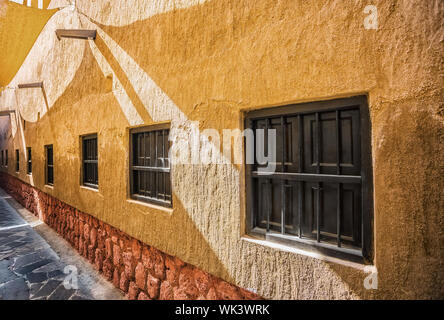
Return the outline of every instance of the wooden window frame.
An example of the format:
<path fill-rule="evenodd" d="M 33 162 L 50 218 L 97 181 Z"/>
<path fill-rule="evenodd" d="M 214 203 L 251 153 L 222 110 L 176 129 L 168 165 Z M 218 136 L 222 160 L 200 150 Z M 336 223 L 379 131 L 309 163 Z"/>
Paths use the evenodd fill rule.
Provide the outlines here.
<path fill-rule="evenodd" d="M 27 173 L 28 175 L 32 175 L 32 149 L 31 147 L 27 147 L 27 160 L 26 158 L 27 166 Z"/>
<path fill-rule="evenodd" d="M 129 169 L 130 191 L 129 189 L 131 199 L 147 203 L 149 203 L 169 208 L 173 208 L 173 195 L 171 177 L 171 164 L 169 159 L 168 161 L 169 167 L 167 168 L 158 166 L 148 167 L 149 166 L 144 167 L 136 166 L 134 165 L 135 147 L 133 139 L 135 135 L 142 133 L 155 132 L 161 131 L 170 130 L 170 124 L 169 123 L 165 124 L 160 124 L 142 127 L 138 128 L 130 129 L 129 136 L 130 146 Z M 135 183 L 133 175 L 135 170 L 141 171 L 160 172 L 169 173 L 169 183 L 171 191 L 170 197 L 170 201 L 164 200 L 158 198 L 154 198 L 137 194 L 135 190 Z M 170 150 L 171 144 L 168 139 L 168 151 Z M 165 195 L 166 190 L 164 190 L 164 199 Z M 166 182 L 164 180 L 164 185 Z"/>
<path fill-rule="evenodd" d="M 88 134 L 90 135 L 85 135 L 81 137 L 81 144 L 82 160 L 81 181 L 83 186 L 94 189 L 99 189 L 99 167 L 98 163 L 99 157 L 98 135 L 96 134 Z M 90 140 L 96 140 L 96 148 L 97 158 L 92 160 L 90 159 L 85 159 L 85 148 L 86 146 L 85 142 Z M 86 170 L 85 164 L 96 164 L 97 181 L 97 185 L 96 183 L 91 183 L 87 181 L 86 180 L 85 170 Z"/>
<path fill-rule="evenodd" d="M 17 149 L 15 150 L 16 160 L 16 172 L 20 172 L 20 153 L 19 149 Z"/>
<path fill-rule="evenodd" d="M 54 184 L 54 149 L 52 144 L 50 145 L 46 145 L 45 148 L 45 184 L 49 186 L 53 186 Z M 52 164 L 49 164 L 49 160 L 48 153 L 49 150 L 52 150 Z M 49 181 L 49 172 L 48 174 L 50 167 L 52 170 L 52 181 L 53 182 Z"/>
<path fill-rule="evenodd" d="M 326 101 L 297 104 L 251 111 L 245 114 L 245 128 L 251 128 L 254 121 L 260 118 L 291 116 L 307 114 L 318 114 L 324 112 L 359 108 L 361 160 L 360 165 L 361 170 L 360 177 L 341 175 L 326 175 L 320 176 L 300 173 L 291 176 L 284 173 L 279 173 L 281 179 L 291 178 L 300 181 L 315 181 L 325 183 L 331 182 L 340 183 L 361 183 L 361 199 L 360 208 L 362 217 L 361 234 L 362 247 L 358 249 L 343 248 L 329 243 L 323 243 L 319 241 L 319 237 L 315 240 L 302 238 L 300 232 L 298 236 L 290 235 L 257 228 L 254 224 L 254 218 L 258 213 L 254 211 L 254 196 L 253 192 L 254 164 L 245 164 L 246 188 L 246 234 L 267 240 L 291 245 L 337 257 L 362 263 L 372 263 L 373 259 L 373 179 L 371 153 L 371 131 L 370 118 L 366 96 L 356 96 L 356 97 Z M 301 157 L 301 150 L 298 151 L 299 157 Z"/>

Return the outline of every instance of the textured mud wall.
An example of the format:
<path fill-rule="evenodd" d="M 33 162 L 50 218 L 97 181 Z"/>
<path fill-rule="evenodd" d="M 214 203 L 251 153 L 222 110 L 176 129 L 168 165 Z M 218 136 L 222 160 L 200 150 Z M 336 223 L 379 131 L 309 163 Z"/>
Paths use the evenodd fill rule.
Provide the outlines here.
<path fill-rule="evenodd" d="M 7 142 L 11 158 L 15 148 L 22 150 L 21 167 L 25 168 L 25 146 L 33 147 L 33 175 L 16 174 L 10 165 L 9 173 L 64 202 L 103 221 L 152 246 L 238 286 L 255 290 L 265 298 L 303 299 L 342 298 L 443 298 L 444 285 L 443 156 L 444 126 L 443 92 L 443 2 L 438 0 L 374 1 L 379 13 L 379 30 L 365 30 L 363 25 L 365 1 L 290 0 L 286 1 L 257 0 L 169 1 L 128 1 L 118 7 L 111 6 L 109 1 L 77 1 L 77 11 L 61 10 L 49 21 L 38 41 L 45 45 L 33 49 L 12 84 L 30 75 L 45 82 L 46 103 L 42 92 L 19 92 L 20 113 L 16 134 Z M 173 139 L 177 128 L 189 129 L 191 120 L 197 120 L 201 129 L 241 128 L 243 111 L 269 106 L 350 96 L 368 93 L 372 125 L 374 184 L 374 266 L 378 273 L 378 290 L 366 290 L 363 285 L 366 274 L 363 266 L 295 251 L 244 239 L 244 192 L 242 167 L 229 164 L 172 167 L 174 209 L 168 210 L 128 200 L 128 127 L 171 120 Z M 95 132 L 99 138 L 99 191 L 80 188 L 80 135 Z M 54 39 L 53 29 L 60 26 L 98 29 L 99 35 L 95 42 Z M 44 186 L 44 147 L 53 143 L 55 154 L 55 188 Z M 3 94 L 0 98 L 12 105 L 16 96 Z"/>

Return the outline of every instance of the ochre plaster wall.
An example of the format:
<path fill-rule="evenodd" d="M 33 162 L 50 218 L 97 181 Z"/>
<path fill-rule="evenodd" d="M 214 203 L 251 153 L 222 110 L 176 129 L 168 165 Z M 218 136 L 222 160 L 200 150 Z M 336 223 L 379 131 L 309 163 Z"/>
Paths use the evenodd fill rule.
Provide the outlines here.
<path fill-rule="evenodd" d="M 10 85 L 33 79 L 44 81 L 45 95 L 37 89 L 4 93 L 0 98 L 0 106 L 20 109 L 19 122 L 11 125 L 11 139 L 2 142 L 2 149 L 8 147 L 10 158 L 9 173 L 68 204 L 101 220 L 152 246 L 241 287 L 252 289 L 265 298 L 298 299 L 419 298 L 440 298 L 444 296 L 443 147 L 444 129 L 443 88 L 443 2 L 438 0 L 373 1 L 379 12 L 379 30 L 365 30 L 363 24 L 366 1 L 288 0 L 139 1 L 128 1 L 116 8 L 101 0 L 77 0 L 77 10 L 63 9 L 52 17 L 37 41 L 45 45 L 34 47 Z M 179 127 L 190 131 L 190 121 L 198 121 L 201 129 L 242 128 L 243 111 L 271 106 L 352 96 L 367 93 L 371 115 L 374 182 L 374 270 L 378 271 L 378 290 L 364 289 L 365 266 L 244 239 L 244 186 L 242 166 L 227 164 L 172 166 L 174 208 L 169 210 L 128 200 L 129 127 L 171 121 L 173 139 Z M 99 133 L 99 191 L 93 191 L 80 186 L 80 135 Z M 97 41 L 56 40 L 53 30 L 61 26 L 99 29 Z M 44 147 L 53 143 L 55 155 L 55 181 L 53 189 L 44 185 Z M 33 176 L 25 173 L 25 147 L 33 147 Z M 21 173 L 14 173 L 13 149 L 21 150 Z"/>

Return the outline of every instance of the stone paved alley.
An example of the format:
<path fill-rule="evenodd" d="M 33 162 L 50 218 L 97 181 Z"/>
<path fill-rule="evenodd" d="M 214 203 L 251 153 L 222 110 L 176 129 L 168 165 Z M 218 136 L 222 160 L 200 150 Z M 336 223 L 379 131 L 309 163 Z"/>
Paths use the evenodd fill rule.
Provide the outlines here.
<path fill-rule="evenodd" d="M 0 188 L 0 300 L 11 300 L 15 299 L 26 300 L 47 300 L 110 299 L 124 299 L 123 294 L 110 283 L 105 280 L 100 274 L 63 239 L 58 236 L 55 232 L 25 209 Z M 65 289 L 64 281 L 68 275 L 72 278 L 77 273 L 77 289 Z M 71 279 L 70 284 L 76 283 Z"/>

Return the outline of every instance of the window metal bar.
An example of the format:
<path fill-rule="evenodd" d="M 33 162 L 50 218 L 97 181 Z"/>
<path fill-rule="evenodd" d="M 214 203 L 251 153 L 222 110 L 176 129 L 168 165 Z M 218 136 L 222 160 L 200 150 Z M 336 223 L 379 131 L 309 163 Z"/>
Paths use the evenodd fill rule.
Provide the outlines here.
<path fill-rule="evenodd" d="M 299 174 L 302 174 L 303 166 L 303 125 L 302 116 L 298 114 L 298 153 L 299 159 L 298 170 Z M 303 198 L 302 200 L 304 183 L 301 180 L 299 183 L 298 193 L 299 197 L 298 206 L 298 224 L 299 226 L 298 231 L 298 235 L 300 239 L 302 236 L 302 226 L 303 204 Z"/>
<path fill-rule="evenodd" d="M 341 247 L 341 212 L 342 208 L 341 201 L 342 201 L 341 197 L 342 189 L 342 184 L 340 183 L 338 183 L 337 196 L 337 243 L 338 247 Z"/>
<path fill-rule="evenodd" d="M 340 135 L 341 137 L 340 119 L 340 115 L 339 110 L 336 110 L 336 141 L 337 171 L 337 175 L 341 174 L 341 147 L 341 142 Z M 342 201 L 341 194 L 342 184 L 338 182 L 337 187 L 337 243 L 338 247 L 341 247 L 341 218 L 342 204 L 341 206 Z"/>
<path fill-rule="evenodd" d="M 267 180 L 266 189 L 266 196 L 267 202 L 266 200 L 267 206 L 267 232 L 270 231 L 270 220 L 272 204 L 272 194 L 271 196 L 272 188 L 272 184 L 271 180 Z M 264 149 L 268 157 L 268 144 L 266 141 L 268 141 L 268 130 L 269 122 L 268 124 L 269 119 L 265 119 L 265 131 L 264 138 L 265 136 L 265 142 L 264 140 L 265 145 Z"/>
<path fill-rule="evenodd" d="M 155 131 L 151 134 L 153 134 L 154 142 L 154 149 L 152 149 L 154 152 L 154 163 L 155 167 L 158 167 L 158 133 L 159 132 Z M 154 198 L 158 199 L 159 198 L 158 193 L 159 195 L 158 188 L 158 180 L 157 182 L 158 177 L 156 173 L 154 173 L 153 175 L 152 173 L 153 187 L 154 185 L 153 194 Z"/>
<path fill-rule="evenodd" d="M 320 161 L 321 163 L 320 154 L 320 145 L 321 139 L 320 134 L 321 130 L 320 129 L 319 112 L 317 112 L 316 115 L 316 147 L 317 169 L 317 173 L 320 174 Z M 318 244 L 320 241 L 320 209 L 321 185 L 319 181 L 317 184 L 317 210 L 316 214 L 317 240 Z"/>
<path fill-rule="evenodd" d="M 341 149 L 341 142 L 340 135 L 341 137 L 340 120 L 339 112 L 340 111 L 336 110 L 336 144 L 337 168 L 337 172 L 336 172 L 339 176 L 341 173 Z"/>
<path fill-rule="evenodd" d="M 281 182 L 281 194 L 282 192 L 281 199 L 281 233 L 285 235 L 285 225 L 286 205 L 285 207 L 286 201 L 286 190 L 285 186 L 286 182 L 287 181 L 283 180 Z M 286 146 L 285 143 L 286 143 L 285 134 L 286 134 L 285 129 L 285 121 L 283 115 L 281 118 L 282 145 L 282 162 L 281 171 L 284 172 L 285 170 L 286 151 L 285 153 Z"/>
<path fill-rule="evenodd" d="M 266 178 L 290 180 L 294 181 L 315 182 L 338 183 L 357 184 L 361 184 L 362 180 L 362 176 L 356 176 L 348 175 L 350 176 L 340 175 L 334 175 L 322 174 L 322 175 L 303 173 L 296 173 L 284 172 L 286 173 L 277 172 L 271 175 L 265 175 L 261 172 L 257 171 L 252 171 L 252 178 Z"/>
<path fill-rule="evenodd" d="M 84 163 L 89 164 L 98 164 L 98 160 L 93 160 L 89 159 L 91 160 L 84 160 Z"/>
<path fill-rule="evenodd" d="M 166 134 L 165 130 L 162 130 L 162 147 L 163 159 L 164 159 L 163 163 L 163 167 L 165 167 L 165 157 L 166 159 L 165 150 L 165 134 Z M 162 174 L 163 184 L 163 197 L 165 201 L 166 199 L 166 174 Z"/>

